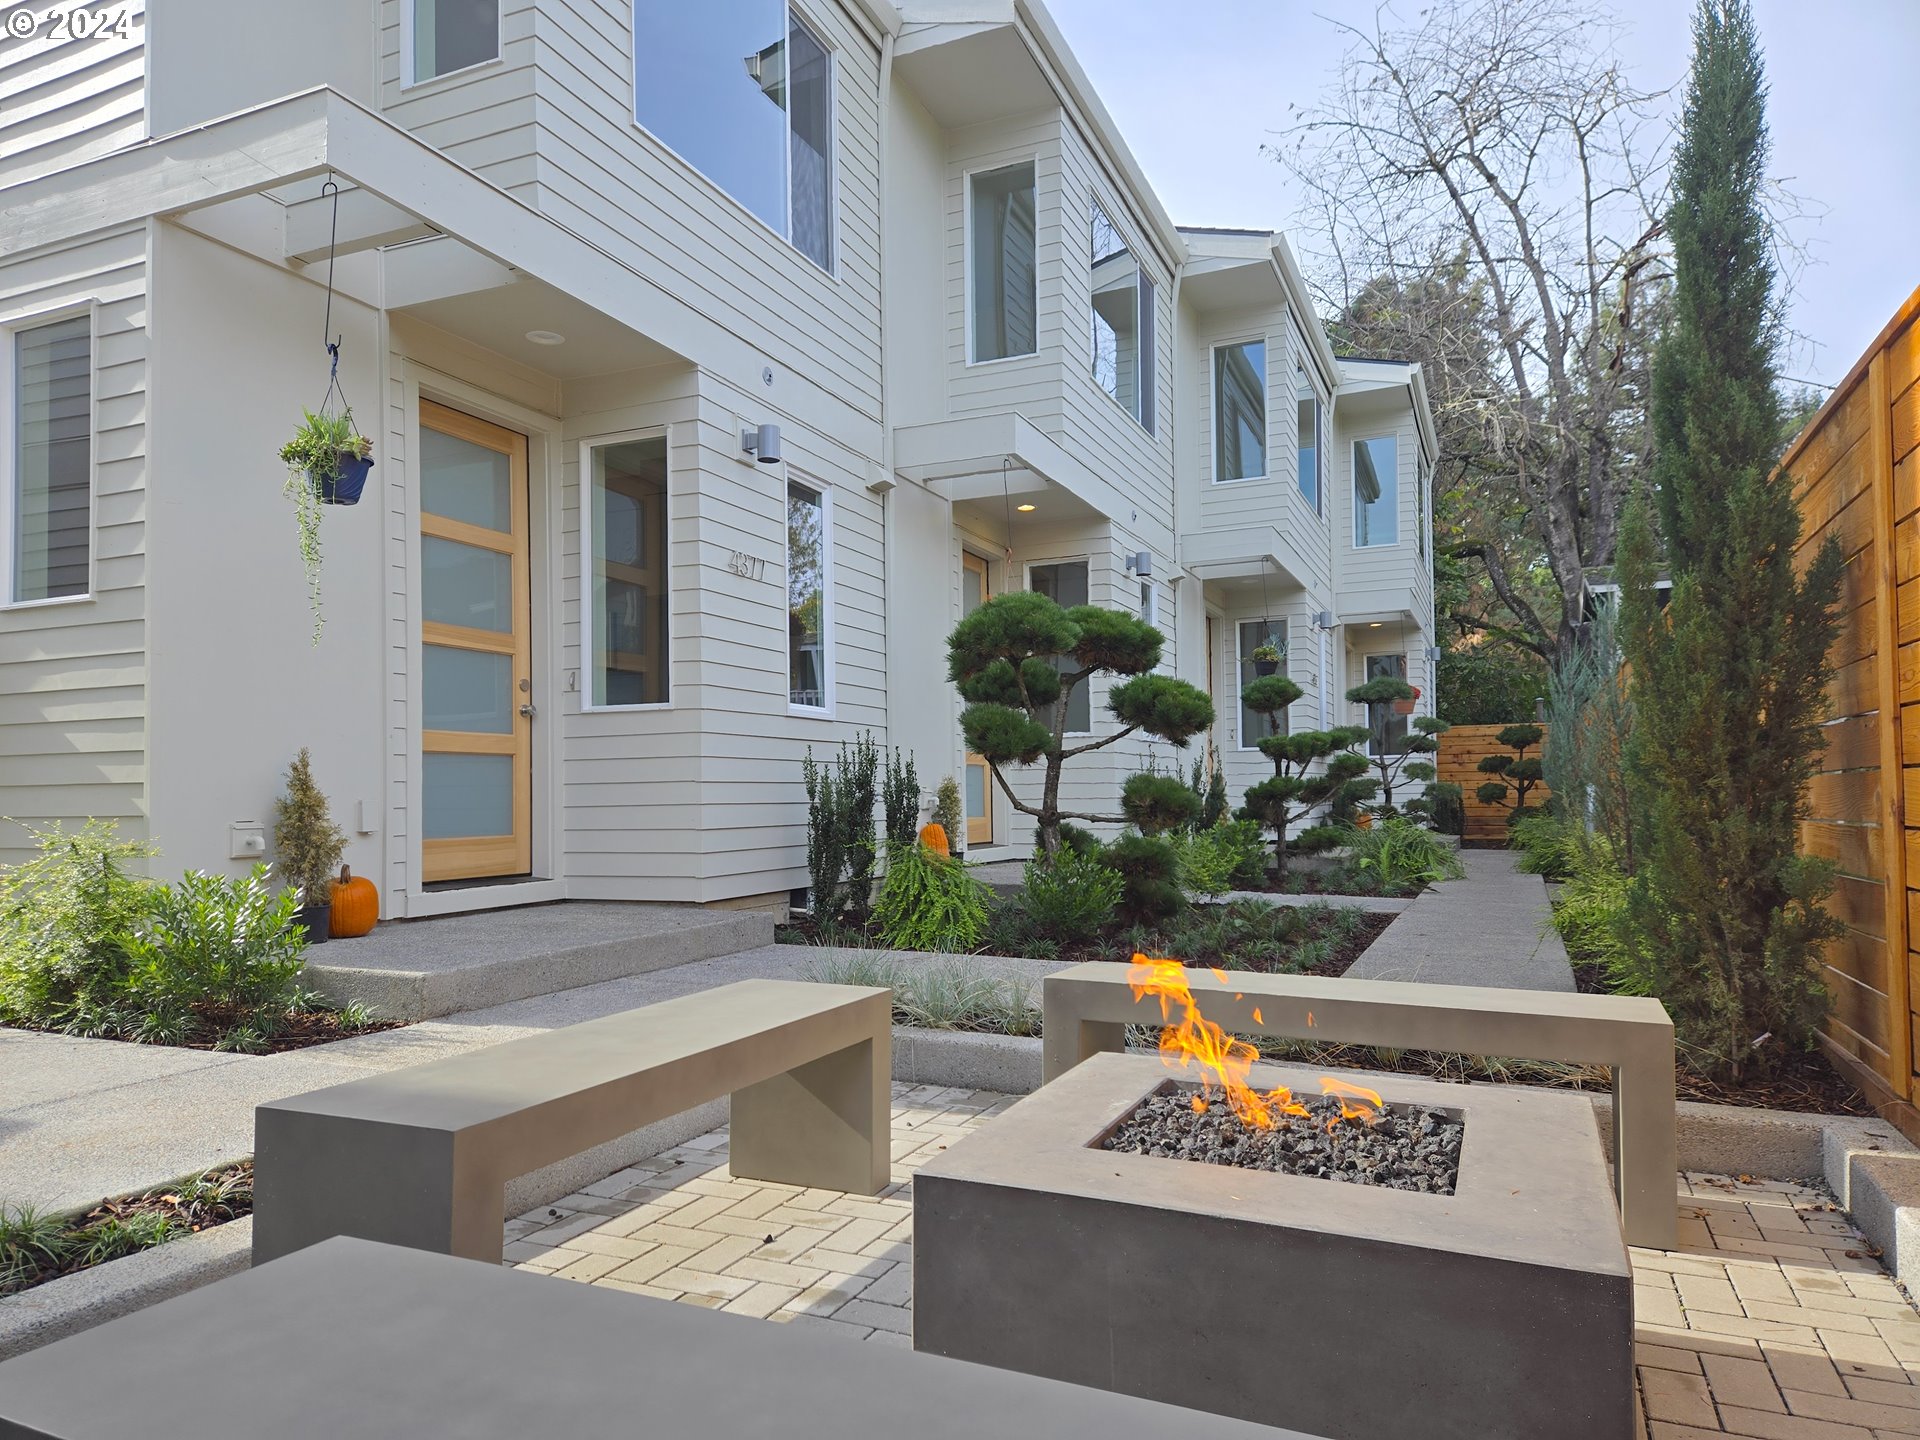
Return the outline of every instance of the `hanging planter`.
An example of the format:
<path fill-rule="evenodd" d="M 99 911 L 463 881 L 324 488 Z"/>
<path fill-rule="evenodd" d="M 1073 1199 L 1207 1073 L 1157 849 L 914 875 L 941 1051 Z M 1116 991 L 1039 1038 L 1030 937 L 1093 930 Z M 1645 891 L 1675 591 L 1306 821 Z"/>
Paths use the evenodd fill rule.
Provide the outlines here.
<path fill-rule="evenodd" d="M 1416 703 L 1422 692 L 1418 687 L 1412 687 L 1412 695 L 1407 698 L 1393 701 L 1394 712 L 1399 715 L 1412 715 L 1415 710 Z"/>
<path fill-rule="evenodd" d="M 1265 677 L 1276 674 L 1280 666 L 1280 654 L 1276 646 L 1269 644 L 1262 644 L 1254 649 L 1251 657 L 1256 676 Z"/>

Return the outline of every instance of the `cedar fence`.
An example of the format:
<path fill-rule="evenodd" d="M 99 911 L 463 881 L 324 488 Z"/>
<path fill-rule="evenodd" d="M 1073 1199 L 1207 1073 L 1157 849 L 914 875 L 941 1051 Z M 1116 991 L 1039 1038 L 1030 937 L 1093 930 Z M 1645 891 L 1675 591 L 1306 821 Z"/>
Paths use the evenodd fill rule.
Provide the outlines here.
<path fill-rule="evenodd" d="M 1457 725 L 1440 734 L 1436 762 L 1437 780 L 1460 785 L 1466 820 L 1464 838 L 1470 841 L 1506 842 L 1508 807 L 1486 804 L 1476 797 L 1478 786 L 1498 777 L 1480 773 L 1477 768 L 1481 758 L 1494 754 L 1516 755 L 1515 751 L 1499 744 L 1495 738 L 1506 725 Z M 1543 780 L 1528 792 L 1529 806 L 1544 804 L 1550 794 Z M 1526 751 L 1528 758 L 1541 758 L 1545 747 L 1544 741 Z"/>
<path fill-rule="evenodd" d="M 1920 1136 L 1920 1113 L 1913 1105 L 1916 1040 L 1914 939 L 1920 926 L 1920 827 L 1920 764 L 1920 291 L 1915 292 L 1788 450 L 1782 464 L 1792 475 L 1804 522 L 1797 563 L 1804 566 L 1829 534 L 1838 537 L 1846 556 L 1840 633 L 1830 653 L 1832 710 L 1821 771 L 1810 784 L 1807 817 L 1800 828 L 1801 850 L 1833 861 L 1839 873 L 1830 909 L 1847 927 L 1825 954 L 1825 978 L 1834 1003 L 1826 1032 L 1829 1054 L 1878 1108 L 1910 1135 Z"/>

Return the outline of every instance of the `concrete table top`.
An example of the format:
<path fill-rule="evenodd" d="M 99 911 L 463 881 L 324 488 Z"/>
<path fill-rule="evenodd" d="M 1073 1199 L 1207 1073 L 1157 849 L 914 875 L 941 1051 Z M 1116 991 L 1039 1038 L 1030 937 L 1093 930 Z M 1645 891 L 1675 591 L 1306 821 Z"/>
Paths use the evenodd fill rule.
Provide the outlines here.
<path fill-rule="evenodd" d="M 341 1237 L 0 1364 L 0 1440 L 101 1440 L 203 1433 L 213 1412 L 239 1417 L 244 1432 L 287 1440 L 383 1435 L 511 1440 L 529 1436 L 768 1437 L 797 1440 L 908 1436 L 921 1440 L 1030 1435 L 1056 1440 L 1310 1440 L 1294 1433 L 1001 1370 L 871 1345 L 448 1257 Z"/>

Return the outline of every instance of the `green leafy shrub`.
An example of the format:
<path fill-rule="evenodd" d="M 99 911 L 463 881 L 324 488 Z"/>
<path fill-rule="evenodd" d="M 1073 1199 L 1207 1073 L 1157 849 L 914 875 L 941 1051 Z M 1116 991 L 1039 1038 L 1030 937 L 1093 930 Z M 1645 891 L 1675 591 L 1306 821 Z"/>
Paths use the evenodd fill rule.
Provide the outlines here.
<path fill-rule="evenodd" d="M 845 920 L 862 921 L 871 903 L 873 874 L 878 856 L 873 819 L 878 787 L 879 751 L 870 733 L 865 732 L 852 743 L 843 742 L 837 755 L 824 765 L 815 761 L 810 746 L 803 760 L 803 779 L 808 805 L 808 865 L 810 881 L 810 908 L 814 919 L 823 927 L 832 927 Z"/>
<path fill-rule="evenodd" d="M 1347 865 L 1359 876 L 1385 894 L 1410 894 L 1442 880 L 1462 878 L 1465 869 L 1455 850 L 1422 825 L 1403 817 L 1387 816 L 1365 830 L 1356 830 L 1346 839 Z"/>
<path fill-rule="evenodd" d="M 1033 931 L 1058 946 L 1089 940 L 1113 919 L 1125 886 L 1121 875 L 1098 861 L 1065 848 L 1049 862 L 1041 856 L 1027 862 L 1019 903 Z"/>
<path fill-rule="evenodd" d="M 896 845 L 912 843 L 917 837 L 919 826 L 920 789 L 914 760 L 895 747 L 887 760 L 882 795 L 885 834 L 889 843 Z"/>
<path fill-rule="evenodd" d="M 1268 850 L 1258 822 L 1238 818 L 1211 827 L 1167 837 L 1175 847 L 1180 885 L 1190 895 L 1218 896 L 1237 888 L 1250 888 L 1263 883 Z"/>
<path fill-rule="evenodd" d="M 1571 877 L 1580 864 L 1585 846 L 1585 837 L 1580 828 L 1552 814 L 1537 809 L 1513 822 L 1510 828 L 1509 846 L 1517 852 L 1517 868 L 1526 873 L 1538 874 L 1549 880 L 1563 881 Z"/>
<path fill-rule="evenodd" d="M 888 865 L 873 918 L 886 944 L 898 949 L 971 951 L 978 945 L 987 917 L 987 891 L 958 860 L 938 855 L 916 843 L 889 848 Z"/>
<path fill-rule="evenodd" d="M 1118 915 L 1132 925 L 1156 924 L 1181 912 L 1186 902 L 1180 887 L 1178 858 L 1173 845 L 1166 838 L 1125 833 L 1103 848 L 1098 862 L 1117 873 L 1124 883 Z"/>
<path fill-rule="evenodd" d="M 1575 962 L 1598 966 L 1609 989 L 1617 993 L 1640 995 L 1657 994 L 1655 978 L 1626 942 L 1630 879 L 1619 867 L 1609 844 L 1597 836 L 1589 846 L 1573 851 L 1573 863 L 1554 906 L 1552 922 Z"/>
<path fill-rule="evenodd" d="M 128 938 L 129 965 L 123 1002 L 136 1018 L 127 1027 L 168 1043 L 245 1029 L 227 1048 L 265 1049 L 265 1039 L 280 1030 L 296 1001 L 307 939 L 296 918 L 300 899 L 292 889 L 272 894 L 268 866 L 259 863 L 241 880 L 191 871 L 174 884 L 154 888 L 152 909 L 141 928 Z"/>
<path fill-rule="evenodd" d="M 37 854 L 28 862 L 0 871 L 0 1020 L 87 1035 L 107 1033 L 106 1016 L 118 1008 L 128 968 L 128 939 L 150 911 L 158 887 L 127 872 L 130 865 L 157 853 L 150 843 L 119 839 L 112 821 L 92 820 L 73 833 L 57 827 L 31 831 Z"/>

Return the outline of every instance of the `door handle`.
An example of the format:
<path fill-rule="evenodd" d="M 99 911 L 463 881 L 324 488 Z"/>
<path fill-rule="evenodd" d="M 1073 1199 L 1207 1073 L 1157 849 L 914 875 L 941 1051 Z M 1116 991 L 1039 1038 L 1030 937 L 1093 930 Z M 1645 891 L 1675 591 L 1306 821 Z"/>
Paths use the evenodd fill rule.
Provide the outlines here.
<path fill-rule="evenodd" d="M 524 702 L 518 708 L 518 712 L 521 716 L 529 719 L 534 718 L 537 713 L 537 706 L 532 702 Z"/>

